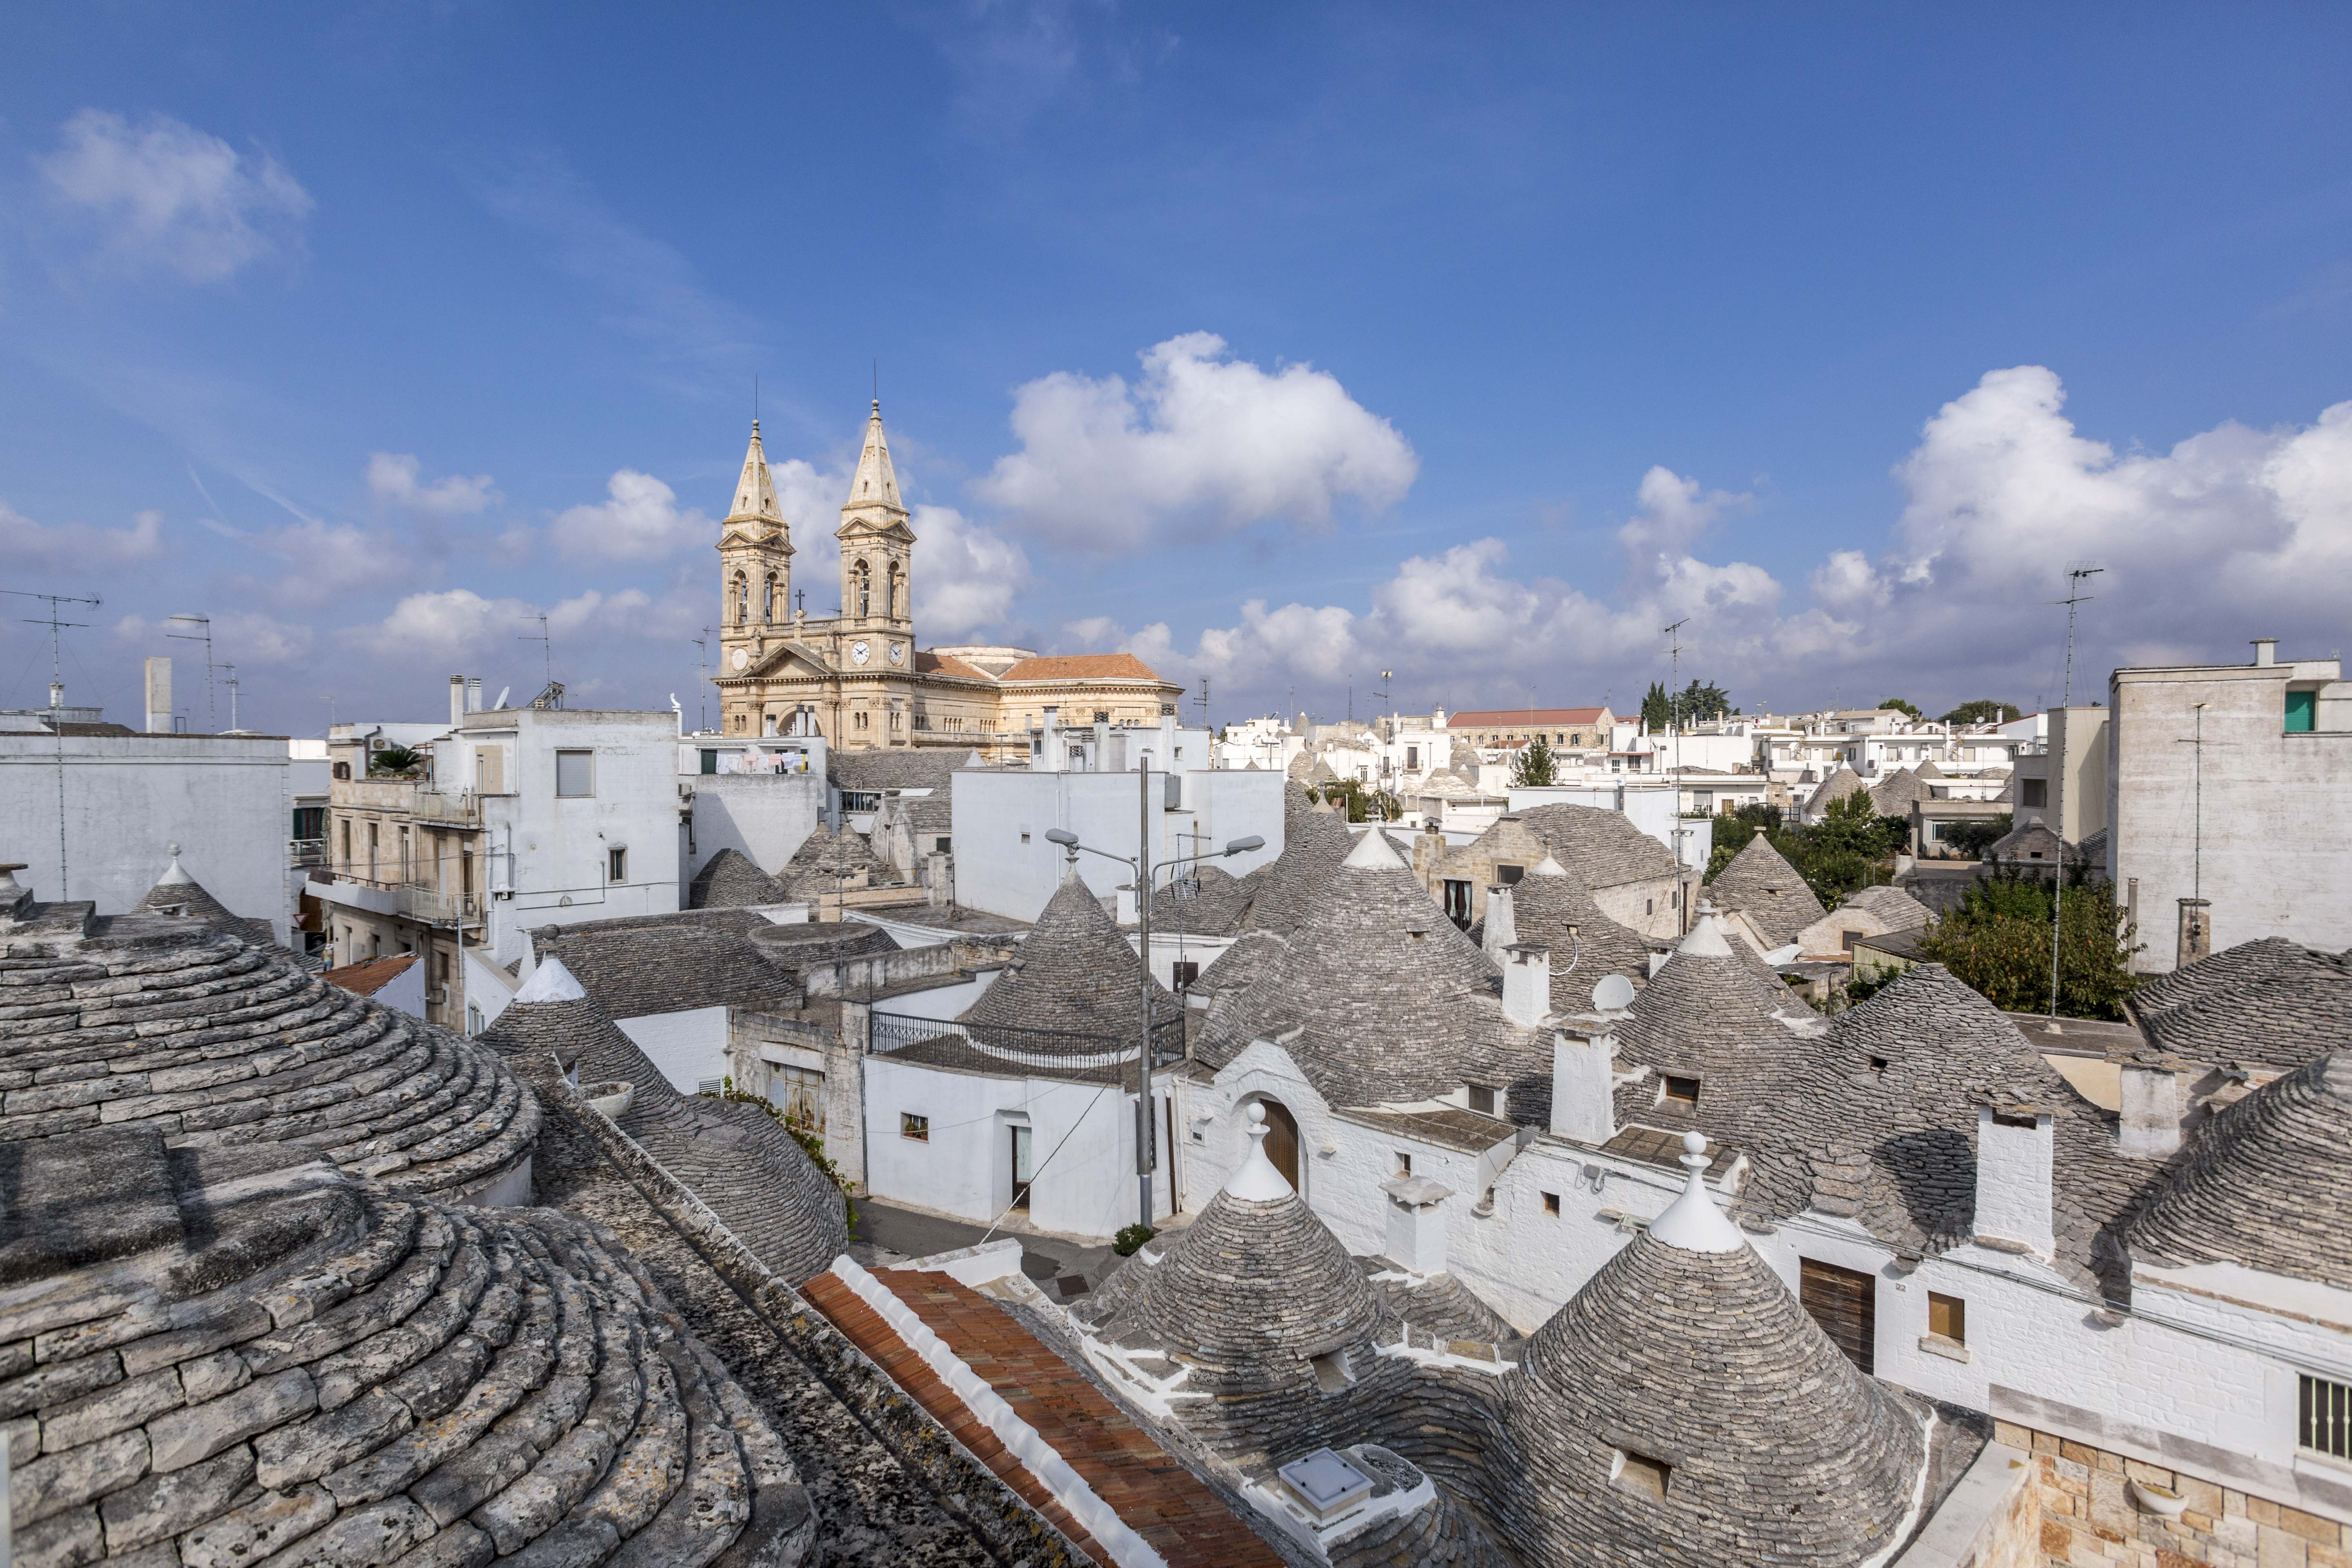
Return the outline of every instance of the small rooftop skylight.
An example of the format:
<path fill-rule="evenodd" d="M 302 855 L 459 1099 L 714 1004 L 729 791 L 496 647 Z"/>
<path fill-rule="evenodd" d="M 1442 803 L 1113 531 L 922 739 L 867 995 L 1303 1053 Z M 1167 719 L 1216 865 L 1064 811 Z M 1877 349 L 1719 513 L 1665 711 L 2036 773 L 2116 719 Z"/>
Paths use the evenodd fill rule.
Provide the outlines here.
<path fill-rule="evenodd" d="M 1318 1521 L 1328 1521 L 1368 1497 L 1373 1489 L 1373 1480 L 1344 1456 L 1326 1447 L 1278 1468 L 1277 1475 Z"/>

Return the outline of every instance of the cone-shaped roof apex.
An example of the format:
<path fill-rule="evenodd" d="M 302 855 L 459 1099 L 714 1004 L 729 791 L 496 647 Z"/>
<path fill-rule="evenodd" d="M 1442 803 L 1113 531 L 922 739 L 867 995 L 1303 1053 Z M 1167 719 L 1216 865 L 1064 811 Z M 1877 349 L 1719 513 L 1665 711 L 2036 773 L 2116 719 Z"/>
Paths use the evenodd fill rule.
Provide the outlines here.
<path fill-rule="evenodd" d="M 845 529 L 860 519 L 860 514 L 874 507 L 902 515 L 905 511 L 896 477 L 877 399 L 873 403 L 859 460 L 844 508 Z"/>
<path fill-rule="evenodd" d="M 754 420 L 742 467 L 725 521 L 754 521 L 779 528 L 786 526 L 764 457 L 758 419 Z"/>

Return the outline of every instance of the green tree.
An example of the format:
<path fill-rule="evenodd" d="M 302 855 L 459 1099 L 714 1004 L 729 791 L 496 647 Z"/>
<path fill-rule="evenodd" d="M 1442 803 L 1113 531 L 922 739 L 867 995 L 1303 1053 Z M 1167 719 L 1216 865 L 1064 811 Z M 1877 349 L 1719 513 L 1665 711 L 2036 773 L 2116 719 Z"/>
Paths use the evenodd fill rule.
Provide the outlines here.
<path fill-rule="evenodd" d="M 2004 723 L 2021 718 L 2021 710 L 2014 705 L 1989 699 L 1979 699 L 1963 702 L 1943 716 L 1942 722 L 1958 724 Z"/>
<path fill-rule="evenodd" d="M 1980 821 L 1967 821 L 1951 824 L 1946 828 L 1943 843 L 1958 849 L 1962 856 L 1970 856 L 1981 859 L 1986 850 L 2011 832 L 2013 826 L 2013 814 L 2004 814 L 1996 817 Z"/>
<path fill-rule="evenodd" d="M 424 760 L 423 754 L 408 746 L 394 744 L 380 748 L 371 755 L 369 764 L 371 773 L 405 773 L 420 766 Z"/>
<path fill-rule="evenodd" d="M 1695 679 L 1677 695 L 1674 704 L 1679 724 L 1685 724 L 1720 718 L 1732 711 L 1727 691 L 1713 683 L 1702 683 Z"/>
<path fill-rule="evenodd" d="M 1522 751 L 1513 764 L 1510 783 L 1520 787 L 1548 786 L 1556 782 L 1557 760 L 1543 734 L 1538 733 Z"/>
<path fill-rule="evenodd" d="M 2052 888 L 2038 879 L 1998 876 L 1971 888 L 1961 904 L 1932 927 L 1921 943 L 1922 951 L 2005 1011 L 2047 1012 L 2050 1005 L 2053 927 Z M 2121 1019 L 2122 1005 L 2135 983 L 2126 967 L 2130 954 L 2111 885 L 2070 879 L 2064 897 L 2059 942 L 2058 1013 L 2070 1017 Z"/>
<path fill-rule="evenodd" d="M 1643 700 L 1639 714 L 1643 724 L 1653 733 L 1664 731 L 1672 721 L 1673 703 L 1662 683 L 1652 682 Z"/>
<path fill-rule="evenodd" d="M 1349 778 L 1327 782 L 1318 789 L 1310 788 L 1309 795 L 1343 810 L 1349 823 L 1359 824 L 1376 819 L 1393 823 L 1402 815 L 1402 804 L 1396 796 L 1387 792 L 1367 788 L 1361 782 Z"/>
<path fill-rule="evenodd" d="M 1898 697 L 1887 697 L 1879 700 L 1877 707 L 1882 710 L 1891 710 L 1902 711 L 1916 721 L 1925 718 L 1921 710 L 1907 700 Z"/>

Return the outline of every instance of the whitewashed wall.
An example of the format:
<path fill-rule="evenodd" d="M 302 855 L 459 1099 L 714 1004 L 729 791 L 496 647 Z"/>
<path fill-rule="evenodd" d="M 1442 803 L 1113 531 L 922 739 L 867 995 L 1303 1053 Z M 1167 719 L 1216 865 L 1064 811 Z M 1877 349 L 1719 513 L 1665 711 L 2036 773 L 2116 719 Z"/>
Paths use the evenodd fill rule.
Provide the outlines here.
<path fill-rule="evenodd" d="M 634 1041 L 673 1086 L 684 1093 L 694 1093 L 700 1079 L 723 1078 L 727 1074 L 728 1008 L 720 1005 L 614 1021 L 618 1029 Z"/>
<path fill-rule="evenodd" d="M 1101 1085 L 951 1071 L 894 1060 L 887 1054 L 866 1058 L 868 1188 L 877 1197 L 987 1225 L 1003 1216 L 1012 1198 L 1010 1128 L 1024 1115 L 1031 1127 L 1034 1178 L 1026 1224 L 1037 1229 L 1106 1241 L 1139 1217 L 1132 1097 Z M 920 1142 L 901 1135 L 901 1116 L 907 1112 L 929 1118 L 929 1139 Z M 1154 1181 L 1156 1215 L 1168 1213 L 1168 1162 L 1164 1159 Z M 1165 1120 L 1164 1091 L 1155 1095 L 1155 1114 Z"/>

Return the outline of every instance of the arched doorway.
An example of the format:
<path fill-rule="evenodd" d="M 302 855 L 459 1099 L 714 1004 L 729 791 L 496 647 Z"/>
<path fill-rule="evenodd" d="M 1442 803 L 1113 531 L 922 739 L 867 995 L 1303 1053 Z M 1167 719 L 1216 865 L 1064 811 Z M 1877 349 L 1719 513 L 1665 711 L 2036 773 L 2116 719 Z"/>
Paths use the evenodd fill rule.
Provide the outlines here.
<path fill-rule="evenodd" d="M 1283 1103 L 1270 1098 L 1261 1098 L 1259 1102 L 1265 1110 L 1267 1132 L 1264 1146 L 1268 1159 L 1290 1184 L 1294 1192 L 1303 1195 L 1299 1167 L 1299 1131 L 1295 1117 Z"/>

